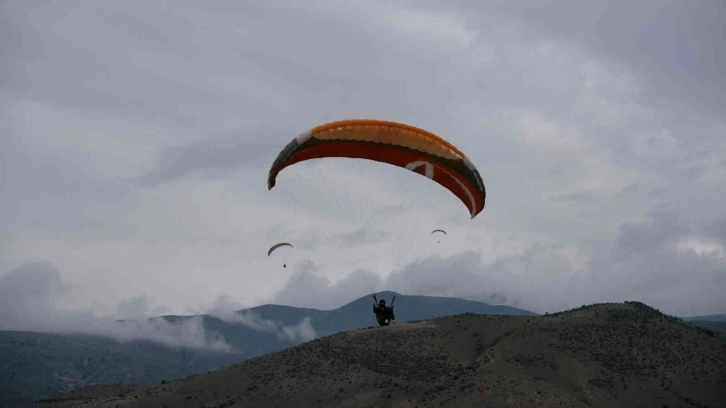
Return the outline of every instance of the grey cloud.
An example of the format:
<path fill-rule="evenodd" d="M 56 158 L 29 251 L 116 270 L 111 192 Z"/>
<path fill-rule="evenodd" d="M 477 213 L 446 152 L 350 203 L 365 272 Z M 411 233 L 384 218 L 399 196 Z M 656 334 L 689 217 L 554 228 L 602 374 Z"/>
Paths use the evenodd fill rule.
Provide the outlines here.
<path fill-rule="evenodd" d="M 117 316 L 121 319 L 132 319 L 150 317 L 146 315 L 149 309 L 149 300 L 145 294 L 140 295 L 135 297 L 121 302 L 117 307 Z"/>
<path fill-rule="evenodd" d="M 306 316 L 300 324 L 294 325 L 282 326 L 282 330 L 287 338 L 297 342 L 303 342 L 312 340 L 320 336 L 315 330 L 312 324 L 312 319 Z"/>
<path fill-rule="evenodd" d="M 313 263 L 309 262 L 302 262 L 302 267 L 295 272 L 289 279 L 283 288 L 274 295 L 272 299 L 273 303 L 278 303 L 306 307 L 321 307 L 321 301 L 324 301 L 323 291 L 332 284 L 329 280 L 316 274 L 317 267 Z"/>
<path fill-rule="evenodd" d="M 317 266 L 310 262 L 306 262 L 303 267 L 292 275 L 283 288 L 278 291 L 272 298 L 273 302 L 282 304 L 323 309 L 331 309 L 336 308 L 366 293 L 372 292 L 382 284 L 379 276 L 367 270 L 358 269 L 348 274 L 343 278 L 334 282 L 327 278 L 319 275 Z"/>
<path fill-rule="evenodd" d="M 413 264 L 383 280 L 377 275 L 369 271 L 358 269 L 348 274 L 340 280 L 333 281 L 320 275 L 318 266 L 310 263 L 302 270 L 294 274 L 286 284 L 273 298 L 274 302 L 291 305 L 327 309 L 337 308 L 367 293 L 384 290 L 393 290 L 407 294 L 411 294 L 460 297 L 473 300 L 506 302 L 507 296 L 494 290 L 495 277 L 479 275 L 481 268 L 479 255 L 472 251 L 446 258 L 432 258 Z"/>
<path fill-rule="evenodd" d="M 659 208 L 650 213 L 648 221 L 637 223 L 627 223 L 621 226 L 621 231 L 616 241 L 617 251 L 618 255 L 622 254 L 637 253 L 642 253 L 652 249 L 675 244 L 679 238 L 684 238 L 689 230 L 683 225 L 677 214 L 664 208 Z"/>
<path fill-rule="evenodd" d="M 721 219 L 716 219 L 709 223 L 704 227 L 704 231 L 706 236 L 718 240 L 726 249 L 726 217 Z"/>
<path fill-rule="evenodd" d="M 600 245 L 593 254 L 585 274 L 574 274 L 565 287 L 571 290 L 572 296 L 582 303 L 605 301 L 639 300 L 656 306 L 669 313 L 680 315 L 689 315 L 699 310 L 719 311 L 726 306 L 724 291 L 726 283 L 726 260 L 714 254 L 700 254 L 691 250 L 684 251 L 678 247 L 677 242 L 703 235 L 700 231 L 693 228 L 676 213 L 662 208 L 656 208 L 641 222 L 623 224 L 614 243 Z"/>
<path fill-rule="evenodd" d="M 656 186 L 658 187 L 653 187 L 648 193 L 649 198 L 650 197 L 657 198 L 662 198 L 664 194 L 665 194 L 671 190 L 673 190 L 671 188 L 663 186 Z"/>
<path fill-rule="evenodd" d="M 329 238 L 331 242 L 344 248 L 352 248 L 359 245 L 374 243 L 379 242 L 388 236 L 386 231 L 372 229 L 364 227 L 362 227 L 348 233 L 337 234 Z"/>
<path fill-rule="evenodd" d="M 164 123 L 175 129 L 217 129 L 229 118 L 275 121 L 280 119 L 281 109 L 287 118 L 295 116 L 295 104 L 320 101 L 358 105 L 356 94 L 375 95 L 369 84 L 361 83 L 353 73 L 366 68 L 375 69 L 377 60 L 368 58 L 366 52 L 377 53 L 374 43 L 361 39 L 365 32 L 341 21 L 312 11 L 301 14 L 289 7 L 275 7 L 275 18 L 269 19 L 267 7 L 238 3 L 202 10 L 192 2 L 175 2 L 171 11 L 163 11 L 140 0 L 113 7 L 100 3 L 77 6 L 72 14 L 67 4 L 32 8 L 28 3 L 8 5 L 7 14 L 16 23 L 8 26 L 12 30 L 6 38 L 24 38 L 8 55 L 8 73 L 3 90 L 5 94 L 46 101 L 54 105 L 111 115 L 133 116 Z M 285 29 L 312 20 L 297 36 L 290 37 Z M 355 48 L 357 53 L 333 60 L 324 57 Z M 280 88 L 298 91 L 296 96 L 281 92 Z M 64 37 L 57 37 L 53 30 L 64 31 Z M 387 86 L 402 86 L 396 80 Z M 310 44 L 316 44 L 315 50 L 311 53 Z"/>
<path fill-rule="evenodd" d="M 84 321 L 84 327 L 71 327 L 71 323 L 81 323 L 77 321 L 68 320 L 63 316 L 59 322 L 63 327 L 59 331 L 65 333 L 84 333 L 111 337 L 119 341 L 131 341 L 146 340 L 159 343 L 167 346 L 210 350 L 228 352 L 235 351 L 225 340 L 222 336 L 215 332 L 208 332 L 204 329 L 202 316 L 193 316 L 180 322 L 173 323 L 161 318 L 141 320 L 127 320 L 119 322 L 104 320 L 95 318 Z"/>
<path fill-rule="evenodd" d="M 117 307 L 116 316 L 120 319 L 144 319 L 159 315 L 170 311 L 167 307 L 161 306 L 154 306 L 151 298 L 145 294 L 141 294 L 137 296 L 121 302 Z"/>
<path fill-rule="evenodd" d="M 275 335 L 279 338 L 295 342 L 303 342 L 312 340 L 319 337 L 312 324 L 313 320 L 309 317 L 304 317 L 299 324 L 293 325 L 284 325 L 278 322 L 270 320 L 265 320 L 253 313 L 245 311 L 241 312 L 219 314 L 214 316 L 231 323 L 240 324 L 258 331 L 267 332 Z"/>
<path fill-rule="evenodd" d="M 272 296 L 286 278 L 268 267 L 263 246 L 281 236 L 297 241 L 296 249 L 319 250 L 331 238 L 370 224 L 386 229 L 402 205 L 426 225 L 461 228 L 469 246 L 481 254 L 426 260 L 438 266 L 457 265 L 466 284 L 451 285 L 418 262 L 428 282 L 414 284 L 398 280 L 402 288 L 458 293 L 488 301 L 497 292 L 509 301 L 546 309 L 557 302 L 538 292 L 558 293 L 560 284 L 592 298 L 583 277 L 569 269 L 572 258 L 587 256 L 602 260 L 605 298 L 635 275 L 635 263 L 656 267 L 661 260 L 696 262 L 702 270 L 718 271 L 718 259 L 675 249 L 682 233 L 707 234 L 689 227 L 724 214 L 724 122 L 723 101 L 722 9 L 718 3 L 600 2 L 596 4 L 568 1 L 549 4 L 502 2 L 326 2 L 241 2 L 149 1 L 54 3 L 30 1 L 6 3 L 0 16 L 0 135 L 0 192 L 1 268 L 6 270 L 38 255 L 54 260 L 74 282 L 113 281 L 122 273 L 128 281 L 142 281 L 149 296 L 182 311 L 189 294 L 200 303 L 232 285 L 256 296 Z M 374 117 L 410 123 L 434 131 L 464 150 L 479 168 L 490 194 L 486 209 L 475 221 L 444 217 L 434 223 L 444 190 L 398 191 L 386 173 L 358 172 L 362 195 L 343 194 L 351 172 L 347 163 L 308 182 L 282 182 L 268 193 L 264 175 L 275 153 L 299 132 L 320 123 L 348 117 Z M 313 283 L 306 290 L 343 303 L 330 292 L 350 270 L 331 270 L 358 255 L 373 256 L 376 246 L 340 246 L 324 255 L 330 262 L 303 278 Z M 623 220 L 636 220 L 660 201 L 672 203 L 680 219 L 640 222 L 618 229 Z M 516 257 L 496 255 L 493 249 L 472 244 L 501 238 L 503 247 L 531 248 Z M 717 287 L 703 277 L 683 284 L 682 298 L 706 308 L 712 306 L 690 292 L 697 283 Z M 89 283 L 88 295 L 103 297 L 116 288 Z M 373 221 L 358 222 L 347 208 L 364 209 Z M 203 270 L 208 279 L 207 291 L 199 290 L 193 278 Z M 142 312 L 143 298 L 129 299 L 127 312 Z M 290 292 L 291 299 L 322 305 L 327 303 Z M 383 238 L 380 247 L 395 247 L 396 232 Z M 610 257 L 592 242 L 610 240 Z M 607 266 L 631 271 L 616 279 Z M 126 299 L 137 295 L 131 283 L 122 290 Z M 285 224 L 284 232 L 264 231 L 275 223 Z M 355 275 L 361 288 L 376 280 Z M 286 181 L 306 172 L 283 172 Z M 254 279 L 255 272 L 271 279 Z M 409 180 L 401 171 L 395 179 Z"/>
<path fill-rule="evenodd" d="M 180 78 L 177 72 L 186 68 L 183 60 L 156 56 L 164 68 L 157 70 L 144 67 L 143 53 L 154 53 L 149 44 L 156 44 L 157 52 L 173 43 L 161 41 L 164 31 L 151 20 L 162 15 L 148 7 L 136 10 L 137 16 L 119 9 L 106 8 L 110 3 L 63 5 L 33 5 L 28 2 L 7 5 L 3 14 L 13 21 L 11 35 L 5 38 L 23 38 L 8 53 L 7 75 L 2 88 L 4 94 L 41 100 L 68 109 L 97 112 L 108 115 L 129 115 L 179 124 L 193 125 L 195 121 L 191 110 L 185 113 L 170 103 L 168 98 L 187 101 L 187 108 L 196 107 L 202 111 L 205 107 L 218 105 L 225 99 Z M 129 43 L 137 45 L 128 52 L 119 52 Z M 181 21 L 166 18 L 167 29 L 171 28 L 168 24 Z M 38 62 L 53 60 L 54 66 Z M 57 36 L 58 29 L 65 35 Z"/>
<path fill-rule="evenodd" d="M 676 1 L 639 0 L 634 2 L 604 1 L 593 4 L 567 0 L 551 4 L 500 2 L 487 3 L 468 1 L 459 2 L 469 8 L 481 11 L 470 15 L 480 18 L 493 12 L 502 14 L 521 21 L 537 33 L 554 39 L 577 42 L 590 49 L 609 55 L 618 61 L 636 68 L 652 96 L 651 103 L 658 103 L 678 109 L 695 108 L 716 119 L 726 108 L 726 94 L 722 78 L 726 68 L 726 58 L 717 39 L 726 36 L 726 6 L 718 0 L 693 3 Z M 532 34 L 532 39 L 542 38 Z"/>
<path fill-rule="evenodd" d="M 296 240 L 297 247 L 301 249 L 308 250 L 315 248 L 317 244 L 321 242 L 322 238 L 322 233 L 315 231 L 308 231 Z"/>
<path fill-rule="evenodd" d="M 2 306 L 0 310 L 0 326 L 5 330 L 13 328 L 25 329 L 36 320 L 47 318 L 46 313 L 52 309 L 52 299 L 69 291 L 69 285 L 63 281 L 54 266 L 47 262 L 27 262 L 8 272 L 0 278 L 0 302 Z"/>
<path fill-rule="evenodd" d="M 582 304 L 631 300 L 643 301 L 669 313 L 679 315 L 691 315 L 703 309 L 714 313 L 726 308 L 726 260 L 713 253 L 703 254 L 690 250 L 684 252 L 674 244 L 678 241 L 703 234 L 685 225 L 674 213 L 659 207 L 653 211 L 641 222 L 623 224 L 615 241 L 601 243 L 589 257 L 585 270 L 579 270 L 568 257 L 567 247 L 536 245 L 517 255 L 502 257 L 484 265 L 478 252 L 466 252 L 443 258 L 433 257 L 409 264 L 375 286 L 382 290 L 393 290 L 412 295 L 450 296 L 492 303 L 504 303 L 538 312 L 562 310 Z M 324 294 L 329 296 L 340 287 L 351 288 L 341 282 L 332 283 L 316 274 L 313 267 L 291 279 L 283 291 L 278 292 L 275 299 L 295 305 L 307 299 L 305 294 Z M 346 278 L 347 282 L 356 281 L 356 272 Z M 366 293 L 359 289 L 358 295 Z"/>
<path fill-rule="evenodd" d="M 493 304 L 504 304 L 508 301 L 506 295 L 498 293 L 492 293 L 489 297 L 489 298 Z"/>
<path fill-rule="evenodd" d="M 205 332 L 201 318 L 192 318 L 179 323 L 172 323 L 162 319 L 116 321 L 99 317 L 89 311 L 66 311 L 58 308 L 56 303 L 61 295 L 67 294 L 71 290 L 71 286 L 63 281 L 62 277 L 53 264 L 46 262 L 28 262 L 8 272 L 0 278 L 0 330 L 14 330 L 86 334 L 107 336 L 120 341 L 149 340 L 170 346 L 227 351 L 231 351 L 230 347 L 218 334 Z M 146 298 L 140 297 L 122 304 L 119 310 L 138 312 L 149 307 Z"/>
<path fill-rule="evenodd" d="M 280 145 L 292 139 L 292 131 L 241 131 L 232 135 L 221 137 L 210 137 L 195 141 L 186 145 L 169 148 L 160 155 L 154 168 L 140 179 L 141 184 L 152 186 L 180 178 L 194 172 L 219 169 L 224 170 L 257 166 L 264 167 L 273 160 L 277 153 Z"/>
<path fill-rule="evenodd" d="M 334 282 L 319 275 L 319 271 L 312 265 L 302 273 L 295 274 L 282 289 L 272 298 L 276 302 L 292 305 L 328 309 L 338 307 L 364 294 L 372 291 L 391 290 L 410 295 L 449 296 L 497 304 L 519 304 L 522 300 L 517 299 L 521 294 L 511 288 L 516 285 L 502 277 L 498 270 L 502 266 L 515 267 L 517 259 L 502 260 L 498 267 L 482 265 L 480 257 L 476 252 L 467 252 L 444 258 L 430 258 L 408 265 L 403 269 L 393 273 L 387 278 L 382 280 L 376 275 L 364 270 L 357 270 Z M 522 303 L 526 305 L 530 299 L 524 299 Z"/>
<path fill-rule="evenodd" d="M 470 27 L 480 29 L 480 42 L 488 45 L 493 39 L 493 30 L 482 27 L 497 27 L 507 20 L 512 22 L 513 43 L 526 42 L 535 45 L 540 58 L 520 65 L 543 75 L 550 75 L 549 83 L 562 88 L 541 93 L 550 96 L 550 102 L 535 100 L 536 110 L 589 134 L 585 139 L 597 147 L 598 155 L 618 166 L 650 174 L 672 185 L 690 184 L 719 168 L 716 159 L 723 150 L 723 118 L 716 113 L 724 110 L 724 92 L 712 91 L 724 87 L 721 78 L 726 60 L 714 40 L 725 25 L 714 22 L 723 19 L 724 7 L 714 2 L 685 4 L 641 1 L 636 4 L 619 2 L 601 2 L 596 6 L 570 1 L 553 4 L 517 4 L 509 2 L 480 2 L 463 1 L 456 3 L 466 10 Z M 572 55 L 562 52 L 562 44 L 579 45 L 583 55 L 572 81 L 565 80 L 546 70 L 545 66 Z M 682 64 L 703 64 L 716 68 L 703 75 L 696 71 L 677 71 Z M 573 112 L 583 109 L 591 110 L 590 124 L 583 123 Z M 527 74 L 527 84 L 539 83 L 538 76 Z M 513 89 L 518 85 L 507 84 L 514 96 L 526 91 Z M 688 53 L 675 62 L 671 56 L 683 51 Z M 672 35 L 659 37 L 652 32 L 669 31 Z M 636 149 L 640 139 L 648 142 Z M 583 171 L 575 166 L 568 166 L 570 170 Z M 666 138 L 653 136 L 666 133 Z M 678 196 L 675 189 L 669 195 Z M 722 178 L 711 182 L 723 183 Z"/>
<path fill-rule="evenodd" d="M 679 315 L 691 315 L 700 310 L 718 311 L 726 308 L 726 297 L 724 293 L 726 282 L 726 260 L 713 253 L 699 253 L 693 250 L 679 250 L 673 246 L 669 240 L 654 239 L 649 246 L 640 245 L 633 249 L 616 246 L 613 250 L 601 254 L 591 263 L 591 273 L 580 280 L 580 299 L 597 301 L 610 300 L 622 301 L 628 299 L 639 300 L 656 306 L 668 313 Z M 630 231 L 624 231 L 621 235 L 628 236 Z M 698 232 L 690 230 L 690 235 L 694 235 Z M 689 234 L 685 234 L 680 237 L 686 239 Z"/>
<path fill-rule="evenodd" d="M 244 307 L 242 302 L 233 300 L 229 295 L 219 295 L 209 306 L 205 308 L 207 314 L 218 317 L 223 316 L 227 313 L 233 313 L 237 310 L 241 309 Z M 198 310 L 194 312 L 199 314 Z"/>
<path fill-rule="evenodd" d="M 393 273 L 385 282 L 385 287 L 408 294 L 415 294 L 459 297 L 474 299 L 488 298 L 491 288 L 491 284 L 486 277 L 480 276 L 481 264 L 480 256 L 475 252 L 468 252 L 446 258 L 430 258 L 408 265 L 401 271 Z"/>
<path fill-rule="evenodd" d="M 551 200 L 557 202 L 557 201 L 564 202 L 570 201 L 576 203 L 581 204 L 589 202 L 595 199 L 595 198 L 591 193 L 587 192 L 574 192 L 555 197 Z"/>
<path fill-rule="evenodd" d="M 65 333 L 79 333 L 106 336 L 121 341 L 147 340 L 173 347 L 181 347 L 231 352 L 233 350 L 219 334 L 206 331 L 203 325 L 203 315 L 193 316 L 178 322 L 171 322 L 161 318 L 147 318 L 163 312 L 166 308 L 153 305 L 153 300 L 143 294 L 122 302 L 117 307 L 116 316 L 122 321 L 103 318 L 86 311 L 61 311 L 56 304 L 57 298 L 72 288 L 63 281 L 53 264 L 46 262 L 34 262 L 24 264 L 12 270 L 0 278 L 0 330 L 26 330 Z M 264 320 L 250 312 L 235 312 L 241 305 L 225 296 L 220 296 L 209 309 L 208 314 L 232 323 L 244 325 L 255 330 L 268 332 L 291 341 L 307 341 L 318 337 L 310 319 L 305 319 L 295 325 L 285 325 L 272 321 Z"/>
<path fill-rule="evenodd" d="M 636 194 L 641 192 L 644 190 L 644 186 L 641 183 L 637 182 L 633 182 L 624 187 L 622 191 L 622 194 Z"/>
<path fill-rule="evenodd" d="M 319 336 L 312 325 L 312 319 L 308 317 L 304 318 L 299 324 L 293 325 L 284 325 L 279 322 L 263 319 L 258 315 L 248 310 L 240 310 L 241 304 L 232 300 L 229 296 L 219 296 L 208 310 L 208 314 L 228 322 L 245 326 L 258 331 L 270 333 L 275 335 L 279 338 L 295 342 L 305 342 L 316 338 Z"/>

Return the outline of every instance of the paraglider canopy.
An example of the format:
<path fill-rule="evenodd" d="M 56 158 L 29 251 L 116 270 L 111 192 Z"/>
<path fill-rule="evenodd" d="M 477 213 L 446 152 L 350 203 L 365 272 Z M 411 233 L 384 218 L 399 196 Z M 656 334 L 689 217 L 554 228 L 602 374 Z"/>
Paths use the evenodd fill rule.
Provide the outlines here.
<path fill-rule="evenodd" d="M 287 243 L 280 243 L 273 245 L 268 251 L 268 257 L 278 248 L 284 246 L 294 247 L 291 244 Z"/>
<path fill-rule="evenodd" d="M 355 232 L 371 248 L 380 235 L 393 243 L 370 255 L 350 256 L 350 262 L 372 264 L 372 268 L 389 267 L 397 268 L 428 248 L 430 237 L 425 237 L 425 231 L 445 226 L 439 222 L 421 222 L 408 207 L 416 205 L 425 214 L 429 213 L 446 217 L 449 211 L 443 211 L 444 201 L 451 205 L 451 209 L 465 207 L 468 211 L 452 215 L 456 217 L 467 214 L 473 219 L 484 209 L 486 198 L 485 186 L 479 171 L 463 152 L 443 138 L 423 129 L 398 122 L 370 119 L 349 119 L 322 124 L 305 131 L 292 139 L 278 154 L 270 166 L 267 178 L 267 187 L 271 191 L 279 180 L 285 186 L 276 190 L 276 194 L 291 194 L 302 207 L 325 211 L 329 202 L 331 211 L 326 217 L 346 220 L 345 226 L 357 224 L 355 217 L 360 217 L 362 226 Z M 366 191 L 368 178 L 381 183 L 381 191 Z M 283 175 L 291 177 L 284 182 L 278 175 L 290 165 L 294 171 Z M 378 174 L 384 175 L 386 181 L 375 178 Z M 319 200 L 319 203 L 307 203 L 306 200 Z M 356 178 L 343 178 L 349 174 L 354 174 Z M 383 259 L 385 251 L 391 259 Z M 378 221 L 390 217 L 383 222 Z"/>
<path fill-rule="evenodd" d="M 448 235 L 447 234 L 444 230 L 438 229 L 431 231 L 431 235 L 432 235 L 437 232 L 443 233 L 444 235 Z M 439 241 L 438 241 L 439 243 L 441 242 Z"/>
<path fill-rule="evenodd" d="M 366 159 L 395 165 L 429 178 L 447 189 L 466 205 L 473 219 L 485 206 L 486 193 L 483 181 L 478 171 L 466 155 L 446 140 L 428 131 L 409 125 L 388 121 L 365 119 L 354 119 L 333 122 L 318 126 L 301 134 L 295 138 L 282 150 L 274 161 L 268 173 L 268 190 L 275 186 L 278 173 L 287 167 L 303 161 L 328 157 L 340 157 Z"/>
<path fill-rule="evenodd" d="M 283 243 L 279 243 L 272 246 L 268 251 L 268 257 L 276 250 L 281 247 L 287 246 L 292 248 L 293 247 L 291 244 L 284 242 Z M 287 264 L 286 260 L 283 265 L 284 268 L 286 268 L 286 262 Z"/>

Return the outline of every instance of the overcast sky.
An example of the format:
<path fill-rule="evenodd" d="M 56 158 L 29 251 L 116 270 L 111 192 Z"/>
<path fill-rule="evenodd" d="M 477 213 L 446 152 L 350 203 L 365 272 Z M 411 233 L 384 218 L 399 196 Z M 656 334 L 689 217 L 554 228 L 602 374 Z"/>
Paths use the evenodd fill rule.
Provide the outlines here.
<path fill-rule="evenodd" d="M 553 4 L 502 1 L 213 1 L 155 0 L 42 2 L 31 0 L 3 2 L 0 12 L 0 293 L 28 294 L 12 299 L 42 298 L 43 310 L 72 310 L 114 317 L 170 313 L 190 314 L 215 309 L 221 299 L 237 308 L 270 302 L 332 309 L 374 290 L 396 290 L 407 294 L 444 295 L 515 305 L 541 314 L 596 302 L 639 300 L 675 315 L 726 313 L 726 54 L 726 7 L 722 1 L 560 1 Z M 406 122 L 437 133 L 467 153 L 483 177 L 488 193 L 486 208 L 474 220 L 452 194 L 422 177 L 395 167 L 339 160 L 307 162 L 283 170 L 273 191 L 266 190 L 267 171 L 278 152 L 298 133 L 327 121 L 362 117 Z M 282 240 L 294 244 L 267 257 L 267 248 Z M 435 227 L 447 230 L 446 237 L 428 235 Z M 2 328 L 12 327 L 13 318 L 5 317 Z"/>

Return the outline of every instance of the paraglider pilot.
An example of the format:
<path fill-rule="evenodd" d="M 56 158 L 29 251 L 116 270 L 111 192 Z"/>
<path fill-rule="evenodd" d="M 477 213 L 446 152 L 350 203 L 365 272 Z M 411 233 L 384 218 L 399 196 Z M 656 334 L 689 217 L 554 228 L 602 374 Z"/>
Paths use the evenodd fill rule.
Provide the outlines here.
<path fill-rule="evenodd" d="M 374 293 L 373 298 L 374 299 L 373 312 L 375 313 L 377 322 L 381 326 L 388 326 L 391 322 L 395 321 L 395 317 L 393 309 L 393 303 L 395 300 L 395 294 L 393 297 L 390 307 L 387 307 L 384 298 L 378 301 Z"/>

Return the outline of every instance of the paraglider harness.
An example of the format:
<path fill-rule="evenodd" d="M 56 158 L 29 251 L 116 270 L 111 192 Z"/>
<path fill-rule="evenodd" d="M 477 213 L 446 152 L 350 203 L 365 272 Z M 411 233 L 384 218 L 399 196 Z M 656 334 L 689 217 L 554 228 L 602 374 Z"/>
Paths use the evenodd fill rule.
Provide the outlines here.
<path fill-rule="evenodd" d="M 385 299 L 378 301 L 374 293 L 372 296 L 375 302 L 373 308 L 373 312 L 375 313 L 377 322 L 381 326 L 387 326 L 393 321 L 395 321 L 395 317 L 393 309 L 393 305 L 395 301 L 395 294 L 393 297 L 390 307 L 385 306 Z"/>

